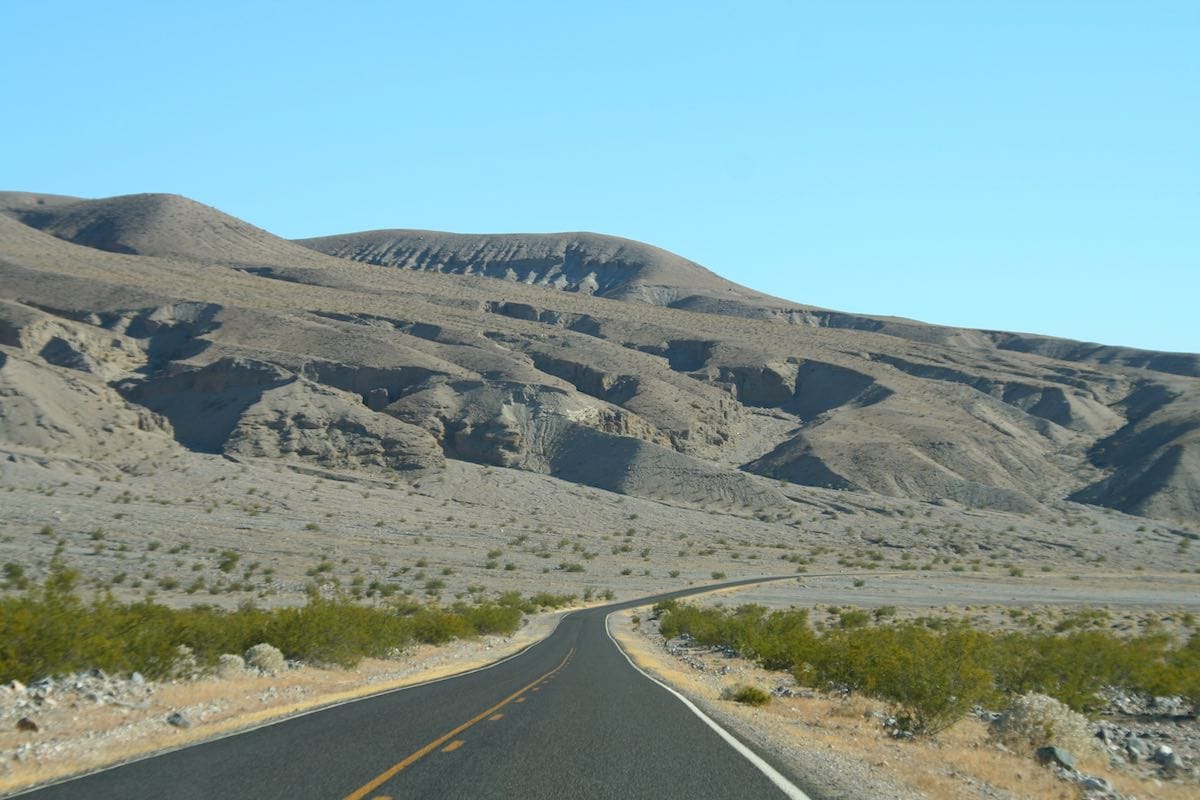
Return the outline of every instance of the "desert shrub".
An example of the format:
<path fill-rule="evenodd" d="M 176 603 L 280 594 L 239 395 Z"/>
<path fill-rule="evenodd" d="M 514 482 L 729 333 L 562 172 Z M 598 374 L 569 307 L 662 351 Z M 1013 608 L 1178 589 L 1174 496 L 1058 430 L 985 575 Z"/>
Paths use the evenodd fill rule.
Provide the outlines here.
<path fill-rule="evenodd" d="M 1172 694 L 1180 692 L 1170 679 L 1165 680 L 1162 671 L 1167 664 L 1170 641 L 1165 634 L 1149 634 L 1124 640 L 1102 630 L 1072 631 L 1066 635 L 1014 633 L 998 636 L 993 646 L 993 670 L 999 690 L 1011 696 L 1034 692 L 1050 695 L 1078 711 L 1091 710 L 1099 704 L 1097 693 L 1102 686 L 1111 685 L 1140 690 L 1169 689 Z M 1178 674 L 1179 683 L 1186 679 L 1186 674 Z"/>
<path fill-rule="evenodd" d="M 452 611 L 463 619 L 471 630 L 471 635 L 508 634 L 514 632 L 520 623 L 522 612 L 519 608 L 492 603 L 472 605 L 460 603 L 454 605 Z"/>
<path fill-rule="evenodd" d="M 531 595 L 528 599 L 528 606 L 533 608 L 533 610 L 554 609 L 560 608 L 571 604 L 577 599 L 577 595 L 557 594 L 546 592 L 541 592 Z"/>
<path fill-rule="evenodd" d="M 267 643 L 259 643 L 249 648 L 245 654 L 245 665 L 266 674 L 273 674 L 284 671 L 287 667 L 286 661 L 281 651 L 277 648 Z"/>
<path fill-rule="evenodd" d="M 838 623 L 841 628 L 855 628 L 864 627 L 871 621 L 871 616 L 865 611 L 861 609 L 852 608 L 841 611 L 838 616 Z"/>
<path fill-rule="evenodd" d="M 932 734 L 944 729 L 965 715 L 972 705 L 989 699 L 993 691 L 992 675 L 987 667 L 989 636 L 962 625 L 943 632 L 936 632 L 919 625 L 908 624 L 900 626 L 848 629 L 831 631 L 816 650 L 812 664 L 818 678 L 848 687 L 867 695 L 892 701 L 899 709 L 899 716 L 911 731 Z"/>
<path fill-rule="evenodd" d="M 570 604 L 577 599 L 576 595 L 555 594 L 548 592 L 541 592 L 524 599 L 518 591 L 511 591 L 501 594 L 496 601 L 497 605 L 514 608 L 525 614 L 533 614 L 543 610 L 560 608 Z"/>
<path fill-rule="evenodd" d="M 1042 746 L 1056 746 L 1078 753 L 1086 752 L 1094 747 L 1096 740 L 1091 733 L 1087 718 L 1073 711 L 1064 704 L 1044 694 L 1029 693 L 1016 697 L 989 729 L 990 737 L 1017 752 L 1031 754 Z"/>
<path fill-rule="evenodd" d="M 56 558 L 46 582 L 30 587 L 23 595 L 0 597 L 0 683 L 15 679 L 28 682 L 41 677 L 97 667 L 116 674 L 138 671 L 151 678 L 171 676 L 182 646 L 201 669 L 217 667 L 221 654 L 243 653 L 266 641 L 278 648 L 283 658 L 351 667 L 364 657 L 383 657 L 414 642 L 442 643 L 454 638 L 515 632 L 525 609 L 564 603 L 563 596 L 543 594 L 534 601 L 459 603 L 450 608 L 418 604 L 360 605 L 344 597 L 326 598 L 313 594 L 304 606 L 266 610 L 245 604 L 232 612 L 204 605 L 175 610 L 152 602 L 120 603 L 107 594 L 85 601 L 75 591 L 77 575 Z"/>
<path fill-rule="evenodd" d="M 1183 647 L 1165 655 L 1161 669 L 1152 671 L 1146 682 L 1146 689 L 1151 693 L 1159 695 L 1181 695 L 1195 706 L 1200 706 L 1200 633 L 1194 633 Z"/>
<path fill-rule="evenodd" d="M 1033 692 L 1051 696 L 1075 711 L 1093 709 L 1101 686 L 1114 686 L 1131 691 L 1163 695 L 1181 695 L 1196 703 L 1200 698 L 1200 634 L 1194 634 L 1184 646 L 1173 646 L 1169 637 L 1160 633 L 1124 638 L 1099 630 L 1072 630 L 1064 635 L 1025 632 L 993 633 L 946 620 L 871 625 L 859 618 L 818 635 L 809 625 L 806 612 L 796 610 L 769 612 L 760 606 L 746 605 L 731 610 L 695 607 L 668 600 L 654 607 L 664 636 L 671 638 L 687 633 L 700 644 L 727 646 L 771 669 L 789 669 L 802 684 L 840 687 L 893 702 L 911 730 L 935 734 L 965 714 L 973 704 L 999 702 Z M 854 612 L 830 608 L 844 621 Z"/>
<path fill-rule="evenodd" d="M 218 661 L 216 670 L 219 677 L 226 679 L 236 677 L 245 673 L 246 665 L 245 659 L 241 656 L 234 654 L 223 654 L 218 657 Z"/>
<path fill-rule="evenodd" d="M 0 588 L 24 589 L 28 587 L 29 581 L 25 574 L 24 568 L 20 565 L 12 562 L 8 562 L 3 565 L 2 572 L 5 580 L 3 584 L 0 584 Z"/>
<path fill-rule="evenodd" d="M 86 605 L 74 591 L 78 576 L 57 558 L 52 562 L 50 574 L 44 583 L 30 588 L 23 596 L 0 599 L 0 682 L 14 678 L 26 682 L 49 674 L 71 672 L 97 666 L 112 671 L 130 671 L 140 669 L 148 674 L 165 674 L 175 657 L 174 646 L 163 625 L 170 611 L 151 603 L 118 604 L 109 596 L 103 596 Z"/>
<path fill-rule="evenodd" d="M 726 687 L 721 694 L 722 699 L 729 700 L 740 703 L 755 706 L 762 706 L 768 704 L 772 698 L 769 693 L 757 687 L 748 685 L 738 685 L 731 687 Z"/>
<path fill-rule="evenodd" d="M 473 633 L 468 622 L 458 614 L 431 607 L 425 607 L 414 613 L 412 620 L 412 631 L 415 638 L 421 642 L 431 644 L 441 644 L 457 638 L 465 638 Z"/>

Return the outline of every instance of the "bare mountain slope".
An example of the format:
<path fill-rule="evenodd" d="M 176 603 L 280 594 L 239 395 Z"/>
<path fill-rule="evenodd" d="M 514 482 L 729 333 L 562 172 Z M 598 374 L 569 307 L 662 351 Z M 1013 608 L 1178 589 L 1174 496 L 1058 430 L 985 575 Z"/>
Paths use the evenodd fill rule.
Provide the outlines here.
<path fill-rule="evenodd" d="M 473 274 L 603 297 L 667 306 L 682 305 L 697 297 L 781 307 L 790 304 L 727 281 L 695 263 L 667 251 L 635 241 L 591 233 L 469 235 L 415 230 L 383 230 L 302 240 L 297 243 L 333 256 L 377 265 L 454 274 Z"/>
<path fill-rule="evenodd" d="M 340 258 L 376 265 L 463 275 L 476 275 L 548 287 L 566 291 L 708 313 L 785 322 L 789 324 L 875 332 L 923 343 L 1032 353 L 1060 360 L 1128 366 L 1200 378 L 1200 354 L 1163 353 L 1065 340 L 1052 337 L 931 325 L 900 318 L 851 314 L 799 304 L 757 292 L 728 281 L 696 263 L 656 247 L 621 238 L 588 233 L 522 234 L 461 234 L 399 229 L 373 231 L 297 240 L 297 244 Z"/>
<path fill-rule="evenodd" d="M 473 237 L 417 232 L 386 232 L 307 241 L 304 248 L 186 199 L 155 194 L 95 201 L 10 193 L 1 196 L 0 226 L 0 448 L 23 453 L 62 451 L 113 462 L 174 448 L 372 473 L 437 471 L 454 459 L 550 475 L 562 480 L 673 504 L 771 519 L 792 514 L 806 487 L 1032 514 L 1072 499 L 1193 526 L 1200 520 L 1200 380 L 1190 375 L 1196 355 L 1152 353 L 850 315 L 794 306 L 731 284 L 687 260 L 635 242 L 587 234 Z"/>
<path fill-rule="evenodd" d="M 248 265 L 285 263 L 303 265 L 315 262 L 310 251 L 210 207 L 184 197 L 168 194 L 141 194 L 94 200 L 11 192 L 0 193 L 0 212 L 13 217 L 29 226 L 69 242 L 109 252 L 229 263 L 240 262 Z"/>

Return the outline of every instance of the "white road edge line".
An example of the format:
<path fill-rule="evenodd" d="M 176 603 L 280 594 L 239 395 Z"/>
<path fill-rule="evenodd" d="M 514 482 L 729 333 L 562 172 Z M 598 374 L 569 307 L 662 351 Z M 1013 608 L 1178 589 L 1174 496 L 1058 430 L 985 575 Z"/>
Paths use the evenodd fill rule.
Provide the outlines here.
<path fill-rule="evenodd" d="M 36 791 L 82 779 L 168 754 L 281 724 L 303 717 L 351 704 L 373 699 L 462 677 L 490 669 L 517 658 L 546 641 L 556 632 L 563 619 L 581 608 L 561 613 L 548 634 L 501 659 L 472 669 L 412 684 L 386 689 L 373 693 L 334 702 L 268 720 L 248 727 L 231 730 L 192 742 L 137 756 L 93 770 L 26 787 L 8 795 L 0 795 L 1 800 L 10 800 Z"/>
<path fill-rule="evenodd" d="M 614 611 L 605 617 L 605 631 L 609 639 L 635 670 L 673 695 L 688 709 L 719 735 L 722 739 L 760 771 L 791 800 L 810 800 L 812 799 L 764 760 L 706 714 L 682 694 L 667 684 L 651 675 L 637 665 L 612 635 L 609 625 L 609 621 L 612 615 L 619 612 Z"/>

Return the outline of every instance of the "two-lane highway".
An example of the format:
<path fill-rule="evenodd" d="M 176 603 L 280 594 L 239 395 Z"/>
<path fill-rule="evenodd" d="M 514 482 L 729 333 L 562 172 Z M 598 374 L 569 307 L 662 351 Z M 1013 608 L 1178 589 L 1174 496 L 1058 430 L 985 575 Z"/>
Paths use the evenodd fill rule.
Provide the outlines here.
<path fill-rule="evenodd" d="M 605 618 L 614 610 L 712 589 L 705 587 L 567 614 L 552 635 L 509 660 L 461 676 L 381 694 L 51 786 L 23 796 L 38 799 L 135 800 L 139 798 L 308 798 L 365 800 L 411 798 L 763 798 L 804 797 L 779 773 L 757 766 L 675 696 L 634 669 L 606 633 Z"/>

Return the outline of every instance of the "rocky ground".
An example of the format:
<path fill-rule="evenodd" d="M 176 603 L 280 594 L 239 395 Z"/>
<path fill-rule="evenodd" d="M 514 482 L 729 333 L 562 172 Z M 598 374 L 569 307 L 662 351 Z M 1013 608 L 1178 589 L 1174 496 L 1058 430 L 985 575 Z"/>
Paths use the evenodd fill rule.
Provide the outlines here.
<path fill-rule="evenodd" d="M 365 474 L 177 451 L 166 456 L 142 458 L 120 468 L 91 461 L 12 455 L 0 464 L 0 561 L 21 574 L 0 574 L 0 592 L 40 580 L 56 550 L 85 577 L 85 588 L 111 591 L 120 598 L 154 597 L 169 604 L 213 603 L 229 607 L 248 601 L 268 605 L 302 602 L 309 584 L 380 600 L 385 594 L 453 598 L 479 591 L 537 590 L 627 598 L 712 580 L 714 575 L 865 573 L 864 585 L 833 581 L 823 597 L 833 603 L 861 595 L 865 602 L 882 588 L 872 573 L 897 572 L 928 605 L 954 604 L 962 582 L 985 577 L 991 604 L 1055 603 L 1090 587 L 1136 592 L 1149 605 L 1171 605 L 1200 586 L 1200 553 L 1163 527 L 1115 512 L 1066 504 L 1051 518 L 919 503 L 830 490 L 796 489 L 796 511 L 786 519 L 760 519 L 751 511 L 717 513 L 606 492 L 519 470 L 448 461 L 441 471 L 385 479 Z"/>

